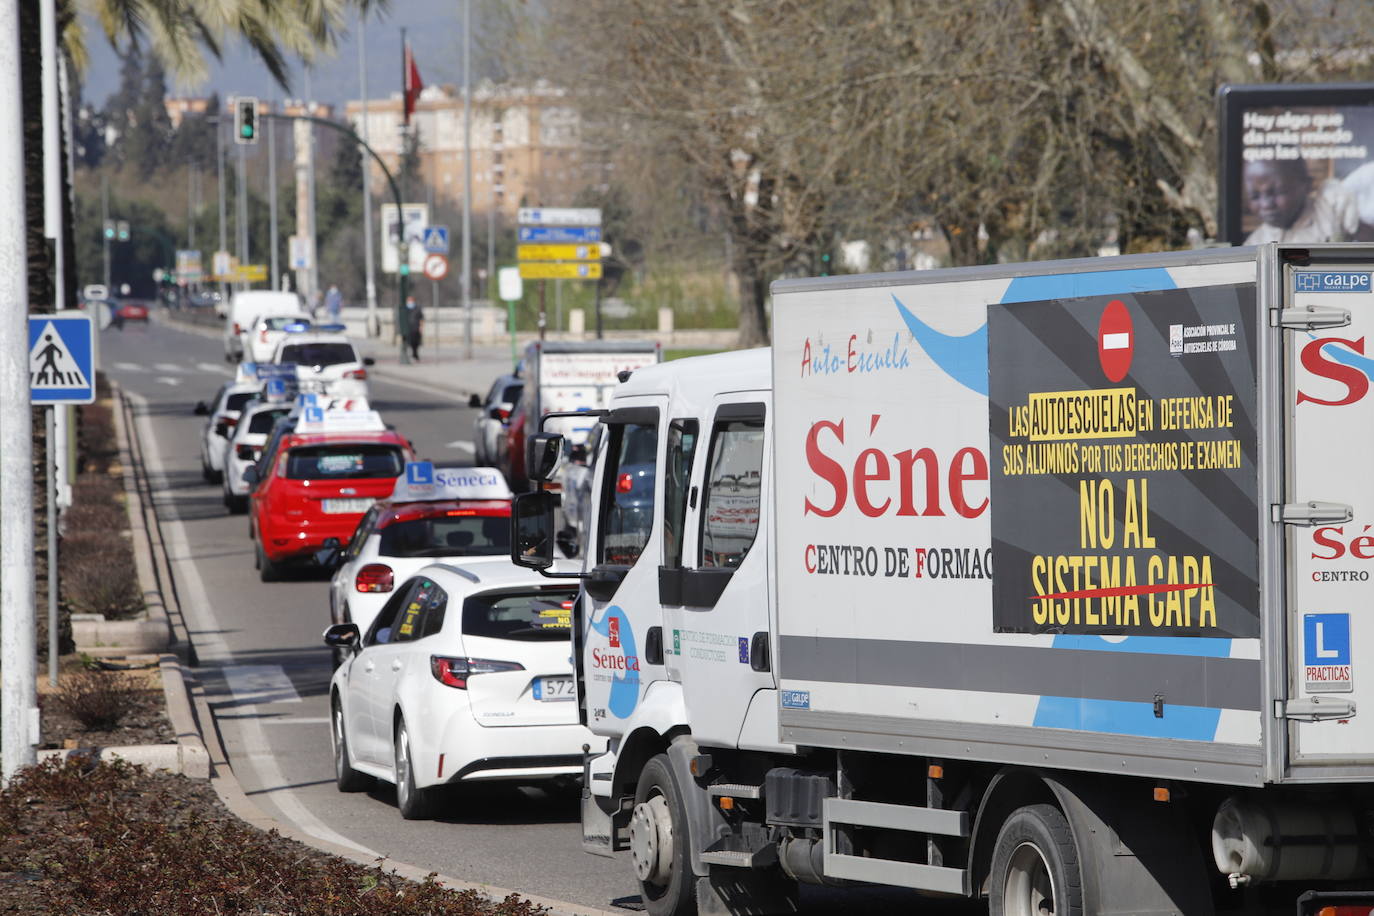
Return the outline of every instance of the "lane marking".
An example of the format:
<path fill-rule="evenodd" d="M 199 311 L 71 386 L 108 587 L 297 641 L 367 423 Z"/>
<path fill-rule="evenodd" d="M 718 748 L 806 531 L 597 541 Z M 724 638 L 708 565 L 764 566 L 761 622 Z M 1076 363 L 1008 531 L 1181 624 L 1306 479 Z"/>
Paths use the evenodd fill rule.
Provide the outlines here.
<path fill-rule="evenodd" d="M 173 377 L 165 376 L 160 376 L 155 380 L 160 383 L 171 386 L 177 386 L 182 384 L 181 380 Z"/>
<path fill-rule="evenodd" d="M 221 669 L 231 692 L 238 703 L 249 704 L 289 702 L 298 703 L 302 700 L 281 665 L 231 665 Z"/>
<path fill-rule="evenodd" d="M 228 368 L 226 364 L 218 364 L 206 362 L 197 362 L 194 367 L 199 370 L 210 374 L 227 375 L 233 374 L 231 369 Z"/>
<path fill-rule="evenodd" d="M 207 589 L 197 567 L 190 540 L 180 518 L 160 519 L 167 542 L 168 554 L 179 588 L 183 589 L 182 612 L 189 630 L 200 634 L 196 640 L 197 655 L 203 667 L 233 666 L 233 655 L 226 642 Z M 373 858 L 383 858 L 380 854 L 329 828 L 306 807 L 293 790 L 282 788 L 291 785 L 282 772 L 258 717 L 254 716 L 238 721 L 238 732 L 247 761 L 246 769 L 251 770 L 258 783 L 271 798 L 281 816 L 304 833 L 324 841 L 353 849 Z M 149 405 L 147 398 L 126 389 L 125 394 L 135 406 L 135 425 L 145 446 L 145 458 L 154 489 L 153 498 L 173 499 L 166 486 L 167 474 L 147 410 Z M 251 705 L 234 709 L 236 714 L 252 714 L 258 711 Z"/>
<path fill-rule="evenodd" d="M 182 366 L 171 363 L 157 363 L 152 367 L 157 371 L 167 373 L 182 373 L 186 370 Z"/>
<path fill-rule="evenodd" d="M 129 372 L 141 372 L 145 371 L 146 367 L 142 365 L 128 362 L 114 362 L 113 368 L 120 371 Z"/>
<path fill-rule="evenodd" d="M 457 440 L 446 444 L 446 448 L 457 449 L 471 454 L 475 454 L 475 446 L 471 442 L 464 440 Z"/>

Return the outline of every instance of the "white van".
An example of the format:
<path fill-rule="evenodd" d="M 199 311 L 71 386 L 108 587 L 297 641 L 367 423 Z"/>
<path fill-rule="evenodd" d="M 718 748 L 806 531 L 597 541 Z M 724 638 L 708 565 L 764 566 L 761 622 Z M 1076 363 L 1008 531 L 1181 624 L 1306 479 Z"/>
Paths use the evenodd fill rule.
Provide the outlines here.
<path fill-rule="evenodd" d="M 293 316 L 306 311 L 300 298 L 296 293 L 267 290 L 249 290 L 233 294 L 225 319 L 224 342 L 226 360 L 238 363 L 244 356 L 242 334 L 253 326 L 258 319 L 267 316 Z"/>

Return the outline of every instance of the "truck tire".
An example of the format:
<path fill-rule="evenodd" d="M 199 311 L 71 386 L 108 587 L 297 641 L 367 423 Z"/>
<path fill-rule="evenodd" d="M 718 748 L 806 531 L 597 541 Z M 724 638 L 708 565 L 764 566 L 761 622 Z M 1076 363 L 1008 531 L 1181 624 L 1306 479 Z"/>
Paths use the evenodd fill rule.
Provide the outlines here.
<path fill-rule="evenodd" d="M 646 911 L 653 916 L 694 916 L 697 911 L 695 892 L 696 881 L 691 867 L 690 844 L 685 803 L 671 769 L 669 758 L 663 753 L 648 760 L 640 774 L 635 795 L 635 804 L 630 821 L 630 852 Z"/>
<path fill-rule="evenodd" d="M 348 793 L 364 791 L 372 787 L 374 781 L 372 777 L 351 767 L 348 758 L 348 749 L 345 723 L 340 700 L 335 695 L 331 704 L 331 735 L 336 777 L 336 784 L 339 791 Z"/>
<path fill-rule="evenodd" d="M 992 859 L 990 881 L 990 916 L 1083 916 L 1082 885 L 1077 854 L 1068 822 L 1058 809 L 1047 803 L 1018 808 L 1004 822 L 999 832 Z"/>

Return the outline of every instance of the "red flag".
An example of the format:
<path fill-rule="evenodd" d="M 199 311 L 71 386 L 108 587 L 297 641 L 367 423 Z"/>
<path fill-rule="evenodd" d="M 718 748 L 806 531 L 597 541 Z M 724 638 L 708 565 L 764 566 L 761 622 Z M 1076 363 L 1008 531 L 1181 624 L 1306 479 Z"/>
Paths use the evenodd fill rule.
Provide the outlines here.
<path fill-rule="evenodd" d="M 408 42 L 405 46 L 404 97 L 404 124 L 408 126 L 419 96 L 424 87 L 416 64 Z"/>

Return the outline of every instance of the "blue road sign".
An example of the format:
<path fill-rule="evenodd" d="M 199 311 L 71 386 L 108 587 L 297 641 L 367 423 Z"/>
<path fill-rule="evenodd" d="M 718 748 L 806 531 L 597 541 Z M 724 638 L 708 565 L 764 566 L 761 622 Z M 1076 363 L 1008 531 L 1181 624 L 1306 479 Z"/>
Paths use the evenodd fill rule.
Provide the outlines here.
<path fill-rule="evenodd" d="M 53 315 L 30 315 L 28 319 L 29 369 L 32 404 L 86 404 L 95 401 L 95 377 L 92 321 L 89 316 L 61 317 Z"/>
<path fill-rule="evenodd" d="M 1343 666 L 1351 664 L 1350 616 L 1344 613 L 1304 614 L 1304 663 L 1308 666 Z"/>
<path fill-rule="evenodd" d="M 599 242 L 603 239 L 600 226 L 520 226 L 518 232 L 520 242 L 556 243 L 578 243 Z"/>
<path fill-rule="evenodd" d="M 427 253 L 448 254 L 450 250 L 449 231 L 448 226 L 433 225 L 426 228 L 423 235 L 423 245 Z"/>

